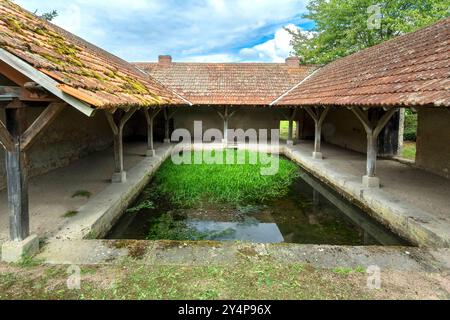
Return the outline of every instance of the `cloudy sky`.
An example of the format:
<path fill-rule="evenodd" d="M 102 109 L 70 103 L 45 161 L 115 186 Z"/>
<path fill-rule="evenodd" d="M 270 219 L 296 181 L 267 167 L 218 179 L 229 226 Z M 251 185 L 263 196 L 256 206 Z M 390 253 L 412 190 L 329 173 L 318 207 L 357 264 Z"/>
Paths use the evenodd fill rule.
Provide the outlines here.
<path fill-rule="evenodd" d="M 242 62 L 246 61 L 281 62 L 291 53 L 290 36 L 283 27 L 311 30 L 313 22 L 300 18 L 305 11 L 307 0 L 126 0 L 77 0 L 65 1 L 43 0 L 14 0 L 20 5 L 31 11 L 41 13 L 56 9 L 60 15 L 52 22 L 129 61 L 156 61 L 159 54 L 171 54 L 175 61 L 222 62 Z"/>

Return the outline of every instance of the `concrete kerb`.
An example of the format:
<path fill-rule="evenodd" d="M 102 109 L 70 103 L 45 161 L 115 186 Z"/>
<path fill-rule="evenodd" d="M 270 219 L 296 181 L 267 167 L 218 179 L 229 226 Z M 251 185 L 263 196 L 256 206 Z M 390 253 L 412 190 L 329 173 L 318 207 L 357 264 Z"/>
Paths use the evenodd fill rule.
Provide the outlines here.
<path fill-rule="evenodd" d="M 381 189 L 364 187 L 359 177 L 353 179 L 338 173 L 334 172 L 328 167 L 326 162 L 310 160 L 291 148 L 287 147 L 284 150 L 287 157 L 297 163 L 314 176 L 332 187 L 345 197 L 355 202 L 360 206 L 367 210 L 369 214 L 401 236 L 418 246 L 446 247 L 450 247 L 450 226 L 442 224 L 442 222 L 428 213 L 392 198 L 392 196 Z"/>
<path fill-rule="evenodd" d="M 383 247 L 374 246 L 362 247 L 317 245 L 279 244 L 258 244 L 234 242 L 203 242 L 149 241 L 98 240 L 72 240 L 70 241 L 54 241 L 48 244 L 43 251 L 36 257 L 50 264 L 83 265 L 116 265 L 122 263 L 125 259 L 132 258 L 136 264 L 153 266 L 162 265 L 166 266 L 171 265 L 201 266 L 218 265 L 231 265 L 243 259 L 248 260 L 260 260 L 269 259 L 283 263 L 307 264 L 319 268 L 331 269 L 339 267 L 344 268 L 366 268 L 375 265 L 384 271 L 389 270 L 438 272 L 450 272 L 450 249 Z"/>

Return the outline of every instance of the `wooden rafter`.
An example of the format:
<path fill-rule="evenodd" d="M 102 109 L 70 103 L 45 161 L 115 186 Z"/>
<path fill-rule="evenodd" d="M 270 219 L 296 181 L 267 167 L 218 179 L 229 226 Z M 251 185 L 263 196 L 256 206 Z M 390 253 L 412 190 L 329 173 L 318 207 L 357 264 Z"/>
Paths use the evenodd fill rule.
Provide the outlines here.
<path fill-rule="evenodd" d="M 27 130 L 23 134 L 21 138 L 21 151 L 25 151 L 29 149 L 36 140 L 39 134 L 47 128 L 59 114 L 63 110 L 67 103 L 51 103 L 39 116 Z"/>
<path fill-rule="evenodd" d="M 291 114 L 287 114 L 282 110 L 280 110 L 280 112 L 285 120 L 292 121 L 295 119 L 297 112 L 297 108 L 291 108 L 293 109 L 289 109 L 290 113 Z"/>
<path fill-rule="evenodd" d="M 320 111 L 320 107 L 316 107 L 314 111 L 311 107 L 305 107 L 305 109 L 310 116 L 311 116 L 314 121 L 315 125 L 315 141 L 313 157 L 317 159 L 322 159 L 321 147 L 321 143 L 322 127 L 324 121 L 330 110 L 330 107 L 326 107 L 323 111 Z"/>
<path fill-rule="evenodd" d="M 4 123 L 0 120 L 0 141 L 4 148 L 8 151 L 13 151 L 14 149 L 14 144 L 13 139 L 11 135 L 7 129 Z"/>
<path fill-rule="evenodd" d="M 373 123 L 369 119 L 368 110 L 364 111 L 363 109 L 355 107 L 357 108 L 352 108 L 353 112 L 360 121 L 365 129 L 367 134 L 371 134 L 375 137 L 378 137 L 381 132 L 388 122 L 392 117 L 398 110 L 397 108 L 392 108 L 386 111 L 386 112 L 380 119 Z"/>
<path fill-rule="evenodd" d="M 320 109 L 318 108 L 317 107 L 315 112 L 311 107 L 305 107 L 305 109 L 310 116 L 312 117 L 314 121 L 320 125 L 322 125 L 326 117 L 329 112 L 330 108 L 328 107 L 323 110 L 325 111 L 320 112 Z"/>
<path fill-rule="evenodd" d="M 10 101 L 21 96 L 21 89 L 20 87 L 10 86 L 0 86 L 0 101 Z"/>

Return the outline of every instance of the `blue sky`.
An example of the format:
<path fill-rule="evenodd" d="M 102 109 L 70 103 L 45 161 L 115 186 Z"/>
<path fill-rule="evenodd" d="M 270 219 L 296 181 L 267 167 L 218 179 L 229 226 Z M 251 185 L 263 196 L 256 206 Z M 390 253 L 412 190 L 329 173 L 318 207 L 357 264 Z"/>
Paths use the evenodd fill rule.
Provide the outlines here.
<path fill-rule="evenodd" d="M 291 52 L 290 37 L 283 27 L 295 28 L 300 27 L 303 31 L 313 28 L 313 22 L 300 18 L 306 11 L 307 0 L 152 0 L 79 0 L 65 1 L 43 0 L 15 0 L 16 3 L 31 11 L 46 12 L 54 9 L 60 12 L 54 23 L 115 54 L 129 61 L 156 61 L 159 54 L 170 54 L 177 61 L 220 62 L 242 62 L 246 61 L 277 62 L 283 61 Z"/>

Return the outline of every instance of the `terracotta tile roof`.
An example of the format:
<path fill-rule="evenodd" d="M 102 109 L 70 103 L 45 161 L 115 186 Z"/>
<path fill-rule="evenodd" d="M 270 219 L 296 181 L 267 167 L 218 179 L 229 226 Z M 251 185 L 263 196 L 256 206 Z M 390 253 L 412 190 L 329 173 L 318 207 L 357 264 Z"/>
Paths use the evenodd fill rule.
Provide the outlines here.
<path fill-rule="evenodd" d="M 173 63 L 169 61 L 169 63 L 135 63 L 138 67 L 146 71 L 153 77 L 169 88 L 173 90 L 195 105 L 251 105 L 256 106 L 269 105 L 271 102 L 307 76 L 317 67 L 313 66 L 299 66 L 298 64 L 290 66 L 284 63 Z"/>
<path fill-rule="evenodd" d="M 85 41 L 78 37 L 39 18 L 7 0 L 0 0 L 0 47 L 31 65 L 60 83 L 60 88 L 65 92 L 98 108 L 141 106 L 148 106 L 158 104 L 187 104 L 183 100 L 159 83 L 129 63 Z"/>
<path fill-rule="evenodd" d="M 279 105 L 361 105 L 370 106 L 395 106 L 410 105 L 450 106 L 450 17 L 438 23 L 413 33 L 404 35 L 336 61 L 320 69 L 307 80 L 287 94 L 275 104 Z"/>

